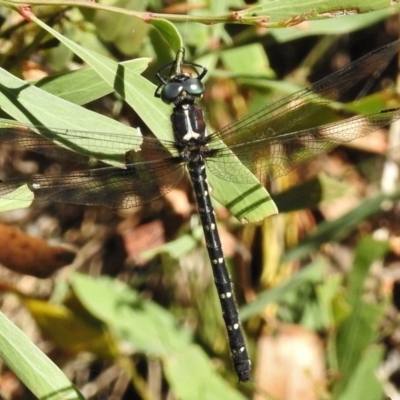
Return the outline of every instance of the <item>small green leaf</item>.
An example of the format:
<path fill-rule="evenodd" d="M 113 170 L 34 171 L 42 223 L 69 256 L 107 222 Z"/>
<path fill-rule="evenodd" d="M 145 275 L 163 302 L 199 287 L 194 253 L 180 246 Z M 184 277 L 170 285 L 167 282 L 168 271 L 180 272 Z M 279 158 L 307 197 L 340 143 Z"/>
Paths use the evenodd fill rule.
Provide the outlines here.
<path fill-rule="evenodd" d="M 34 198 L 33 192 L 28 189 L 27 185 L 23 185 L 8 195 L 10 198 L 19 199 L 25 199 L 23 200 L 12 200 L 0 198 L 0 212 L 3 212 L 21 208 L 26 208 L 30 206 Z"/>
<path fill-rule="evenodd" d="M 245 400 L 244 396 L 230 386 L 216 375 L 210 372 L 210 362 L 200 348 L 196 346 L 192 346 L 184 349 L 173 357 L 169 357 L 165 364 L 165 373 L 173 389 L 175 396 L 180 399 L 193 400 L 213 400 L 217 399 L 238 400 Z M 191 379 L 187 377 L 195 377 L 195 379 Z M 183 375 L 187 378 L 182 379 Z"/>
<path fill-rule="evenodd" d="M 369 271 L 370 266 L 377 260 L 383 258 L 389 249 L 389 244 L 385 241 L 377 241 L 369 237 L 364 237 L 357 246 L 353 263 L 353 266 L 349 275 L 348 290 L 348 294 L 347 298 L 350 305 L 355 306 L 359 303 L 364 283 Z"/>
<path fill-rule="evenodd" d="M 274 196 L 274 200 L 278 208 L 279 212 L 288 212 L 316 207 L 321 204 L 327 202 L 352 194 L 355 191 L 348 184 L 333 178 L 321 172 L 316 178 L 304 182 Z"/>
<path fill-rule="evenodd" d="M 115 358 L 119 353 L 117 343 L 110 333 L 102 325 L 100 321 L 88 320 L 64 306 L 34 299 L 26 298 L 22 300 L 45 336 L 49 338 L 56 344 L 58 348 L 71 352 L 89 351 L 93 353 L 99 357 L 105 359 Z M 74 331 L 74 336 L 69 333 Z"/>
<path fill-rule="evenodd" d="M 240 75 L 248 76 L 253 74 L 257 76 L 257 78 L 270 78 L 274 76 L 274 72 L 270 68 L 268 59 L 262 45 L 260 44 L 253 44 L 230 49 L 221 52 L 221 59 L 226 67 L 235 74 Z"/>
<path fill-rule="evenodd" d="M 318 300 L 320 315 L 317 317 L 321 320 L 321 325 L 318 329 L 328 329 L 332 326 L 337 322 L 333 310 L 333 304 L 336 300 L 341 288 L 343 284 L 343 277 L 339 274 L 335 274 L 337 275 L 328 276 L 321 284 L 317 286 L 316 291 L 317 296 Z"/>
<path fill-rule="evenodd" d="M 156 28 L 160 33 L 161 35 L 171 47 L 175 54 L 183 47 L 183 41 L 178 30 L 176 28 L 174 24 L 169 21 L 161 19 L 151 19 L 150 24 Z"/>
<path fill-rule="evenodd" d="M 147 260 L 151 260 L 155 255 L 160 254 L 165 254 L 174 259 L 174 260 L 178 260 L 182 257 L 187 254 L 196 247 L 203 237 L 203 232 L 201 227 L 199 227 L 190 233 L 192 234 L 187 234 L 181 235 L 174 240 L 168 242 L 163 245 L 158 247 L 155 249 L 145 251 L 141 253 L 141 257 L 145 258 Z"/>

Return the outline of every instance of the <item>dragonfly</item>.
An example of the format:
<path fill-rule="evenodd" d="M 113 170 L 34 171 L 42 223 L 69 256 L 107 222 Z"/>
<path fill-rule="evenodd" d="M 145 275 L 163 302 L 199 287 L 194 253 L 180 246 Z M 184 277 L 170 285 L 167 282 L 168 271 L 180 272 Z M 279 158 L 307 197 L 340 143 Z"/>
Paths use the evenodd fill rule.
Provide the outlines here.
<path fill-rule="evenodd" d="M 332 105 L 364 80 L 385 68 L 400 48 L 400 39 L 376 50 L 306 88 L 263 107 L 257 112 L 212 133 L 208 132 L 202 108 L 198 104 L 205 90 L 203 79 L 207 72 L 206 67 L 186 61 L 184 48 L 177 52 L 175 60 L 156 72 L 159 83 L 154 95 L 172 106 L 171 119 L 172 140 L 160 140 L 152 136 L 133 135 L 129 137 L 108 132 L 101 134 L 102 148 L 112 152 L 116 143 L 137 147 L 125 153 L 124 167 L 112 166 L 61 146 L 57 142 L 39 135 L 45 131 L 56 137 L 62 136 L 83 147 L 94 132 L 42 127 L 11 121 L 0 124 L 0 142 L 53 157 L 71 160 L 82 165 L 82 169 L 64 174 L 37 175 L 0 181 L 0 197 L 12 200 L 26 200 L 17 189 L 25 183 L 36 200 L 62 202 L 87 205 L 99 205 L 114 209 L 128 208 L 145 204 L 161 197 L 175 188 L 187 171 L 193 187 L 225 325 L 234 368 L 239 380 L 245 382 L 251 380 L 251 363 L 240 321 L 231 280 L 226 265 L 210 195 L 211 191 L 207 182 L 207 170 L 222 179 L 234 183 L 252 183 L 255 176 L 262 184 L 288 173 L 294 168 L 318 155 L 400 119 L 400 108 L 379 110 L 368 115 L 356 115 L 324 124 L 320 124 L 321 109 Z"/>

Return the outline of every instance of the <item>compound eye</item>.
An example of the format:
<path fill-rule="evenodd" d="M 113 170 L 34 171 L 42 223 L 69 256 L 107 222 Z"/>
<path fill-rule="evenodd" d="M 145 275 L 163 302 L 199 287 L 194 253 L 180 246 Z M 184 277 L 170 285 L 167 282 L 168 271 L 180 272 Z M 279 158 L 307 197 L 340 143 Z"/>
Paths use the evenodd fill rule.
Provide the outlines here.
<path fill-rule="evenodd" d="M 166 85 L 165 85 L 161 92 L 161 99 L 166 103 L 171 103 L 181 94 L 184 89 L 183 85 L 179 82 L 170 82 Z"/>
<path fill-rule="evenodd" d="M 204 88 L 205 90 L 203 83 L 198 79 L 194 78 L 190 78 L 183 82 L 183 88 L 188 94 L 196 96 L 201 96 L 204 92 Z"/>

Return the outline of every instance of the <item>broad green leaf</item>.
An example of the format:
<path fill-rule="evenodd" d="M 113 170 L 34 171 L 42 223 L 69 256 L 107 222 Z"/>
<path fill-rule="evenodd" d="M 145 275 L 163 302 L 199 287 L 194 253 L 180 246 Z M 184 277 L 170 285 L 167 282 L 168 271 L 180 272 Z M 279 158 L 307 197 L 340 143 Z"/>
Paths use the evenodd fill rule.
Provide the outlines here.
<path fill-rule="evenodd" d="M 350 384 L 353 378 L 353 375 L 362 359 L 363 354 L 367 347 L 373 343 L 377 338 L 378 324 L 384 315 L 384 308 L 378 305 L 367 303 L 361 299 L 356 308 L 352 308 L 352 312 L 340 327 L 336 335 L 336 350 L 339 370 L 343 379 L 335 384 L 334 392 L 338 394 L 345 390 L 348 384 Z"/>
<path fill-rule="evenodd" d="M 7 319 L 4 314 L 0 313 L 0 357 L 7 365 L 36 397 L 40 399 L 53 400 L 65 399 L 66 400 L 83 400 L 84 398 L 58 367 L 26 337 L 24 333 Z"/>
<path fill-rule="evenodd" d="M 80 68 L 82 69 L 67 72 L 62 74 L 52 75 L 35 82 L 35 86 L 62 99 L 66 100 L 75 104 L 81 105 L 86 104 L 113 92 L 113 89 L 105 82 L 99 79 L 98 75 L 92 68 Z M 150 59 L 146 58 L 137 59 L 127 61 L 120 63 L 125 67 L 139 74 L 143 72 L 148 66 Z"/>
<path fill-rule="evenodd" d="M 66 73 L 49 76 L 33 83 L 37 87 L 60 98 L 78 105 L 82 105 L 99 98 L 112 92 L 112 89 L 102 81 L 98 79 L 98 75 L 94 71 L 89 68 L 82 68 L 82 69 L 71 71 Z"/>
<path fill-rule="evenodd" d="M 172 315 L 155 303 L 149 300 L 145 300 L 136 292 L 123 283 L 104 277 L 95 279 L 76 273 L 71 280 L 72 289 L 84 307 L 97 318 L 101 320 L 123 340 L 129 342 L 135 351 L 142 352 L 150 356 L 160 358 L 164 365 L 167 378 L 177 398 L 185 400 L 221 399 L 221 392 L 224 398 L 238 400 L 244 399 L 241 395 L 227 385 L 216 373 L 211 363 L 203 351 L 196 345 L 192 344 L 190 334 L 185 330 L 177 325 Z M 207 383 L 207 390 L 203 387 Z"/>
<path fill-rule="evenodd" d="M 140 18 L 133 17 L 124 13 L 113 13 L 106 11 L 92 9 L 88 10 L 80 9 L 86 20 L 90 21 L 97 28 L 94 32 L 101 40 L 112 44 L 121 52 L 126 55 L 136 54 L 143 46 L 144 42 L 148 36 L 151 29 L 149 25 Z M 126 0 L 102 0 L 101 5 L 112 6 L 117 7 L 123 11 L 133 10 L 136 12 L 145 12 L 148 5 L 148 1 Z M 93 46 L 89 46 L 85 43 L 79 42 L 82 46 L 90 48 L 97 51 Z"/>
<path fill-rule="evenodd" d="M 303 21 L 319 19 L 338 18 L 350 15 L 356 15 L 389 8 L 391 4 L 385 0 L 353 0 L 349 2 L 348 0 L 311 0 L 300 2 L 293 0 L 273 0 L 260 5 L 250 7 L 237 13 L 237 19 L 246 22 L 247 19 L 260 21 L 264 17 L 267 24 L 279 23 L 281 27 L 295 25 Z"/>
<path fill-rule="evenodd" d="M 283 29 L 279 28 L 272 28 L 267 31 L 271 34 L 278 43 L 283 43 L 310 36 L 321 35 L 334 35 L 347 34 L 368 27 L 381 21 L 393 15 L 393 8 L 387 7 L 388 3 L 385 8 L 371 13 L 363 14 L 346 15 L 344 18 L 335 18 L 320 20 L 307 21 L 302 27 L 302 29 L 296 26 Z"/>
<path fill-rule="evenodd" d="M 142 300 L 137 292 L 133 291 L 122 283 L 106 278 L 92 279 L 83 275 L 75 274 L 71 282 L 72 288 L 80 301 L 89 312 L 106 324 L 123 338 L 130 341 L 135 348 L 148 354 L 160 357 L 176 352 L 190 344 L 190 337 L 187 332 L 178 328 L 172 316 L 162 308 L 153 302 Z"/>
<path fill-rule="evenodd" d="M 127 102 L 139 115 L 154 134 L 161 139 L 172 140 L 169 116 L 170 112 L 170 107 L 163 103 L 158 99 L 154 97 L 155 86 L 150 82 L 141 76 L 126 68 L 122 65 L 108 58 L 83 47 L 67 38 L 45 24 L 40 20 L 36 18 L 32 18 L 33 21 L 60 41 L 94 69 L 101 78 Z"/>
<path fill-rule="evenodd" d="M 207 171 L 208 181 L 211 190 L 211 194 L 217 201 L 226 206 L 239 221 L 243 223 L 254 223 L 262 221 L 265 218 L 278 212 L 277 208 L 273 200 L 265 189 L 256 179 L 254 184 L 241 184 L 228 182 L 213 175 L 211 171 Z M 250 176 L 250 172 L 243 167 L 245 172 Z"/>
<path fill-rule="evenodd" d="M 0 68 L 0 80 L 2 84 L 0 88 L 0 99 L 1 109 L 18 121 L 45 127 L 41 132 L 44 136 L 54 140 L 59 144 L 84 154 L 91 155 L 108 163 L 123 167 L 125 163 L 125 153 L 135 147 L 133 141 L 131 146 L 127 145 L 132 134 L 138 134 L 136 129 L 124 125 L 114 120 L 88 110 L 59 98 L 28 84 Z M 125 143 L 115 143 L 112 154 L 107 153 L 108 149 L 102 152 L 103 138 L 104 132 L 112 132 L 126 136 Z M 50 132 L 51 128 L 57 128 L 65 130 L 87 130 L 91 135 L 85 135 L 85 147 L 82 146 L 82 137 L 78 137 L 76 141 L 70 136 L 64 136 L 60 135 L 56 137 Z M 8 120 L 1 120 L 1 126 L 7 126 Z"/>

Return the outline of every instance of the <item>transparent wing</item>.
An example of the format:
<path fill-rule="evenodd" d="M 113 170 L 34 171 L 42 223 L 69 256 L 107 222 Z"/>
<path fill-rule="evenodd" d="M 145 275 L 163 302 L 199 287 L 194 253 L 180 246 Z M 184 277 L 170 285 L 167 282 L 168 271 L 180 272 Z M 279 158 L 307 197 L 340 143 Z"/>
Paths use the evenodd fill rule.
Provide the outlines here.
<path fill-rule="evenodd" d="M 8 120 L 0 119 L 0 143 L 12 145 L 20 149 L 33 151 L 57 159 L 65 159 L 84 164 L 93 164 L 93 159 L 102 159 L 106 158 L 112 160 L 117 161 L 123 164 L 127 162 L 125 153 L 134 151 L 141 152 L 145 149 L 147 154 L 142 154 L 147 158 L 155 158 L 161 151 L 169 150 L 166 154 L 171 153 L 175 156 L 176 152 L 173 141 L 161 141 L 152 137 L 144 137 L 139 134 L 118 134 L 107 132 L 96 132 L 51 128 L 31 125 Z M 66 148 L 60 146 L 66 146 L 72 150 Z"/>
<path fill-rule="evenodd" d="M 29 189 L 34 195 L 34 200 L 45 201 L 53 201 L 87 205 L 102 205 L 112 209 L 129 208 L 153 201 L 171 191 L 183 177 L 184 171 L 179 158 L 170 157 L 169 159 L 129 164 L 124 169 L 115 167 L 106 167 L 75 172 L 64 175 L 35 175 L 29 178 L 11 179 L 0 183 L 0 198 L 15 200 L 27 200 L 18 192 L 14 192 L 17 188 L 26 183 Z"/>
<path fill-rule="evenodd" d="M 164 195 L 175 187 L 185 172 L 179 157 L 172 157 L 168 150 L 175 151 L 173 142 L 137 135 L 126 135 L 41 127 L 12 121 L 0 120 L 0 144 L 7 144 L 19 149 L 33 151 L 57 159 L 70 160 L 84 168 L 85 166 L 98 167 L 61 175 L 37 175 L 22 178 L 0 181 L 0 197 L 11 200 L 25 200 L 23 192 L 14 190 L 26 183 L 29 189 L 34 195 L 35 200 L 45 200 L 90 205 L 102 205 L 113 209 L 134 207 L 151 201 Z M 104 152 L 119 162 L 126 168 L 111 167 L 97 160 L 96 153 L 101 158 Z M 90 147 L 89 155 L 79 153 L 59 146 L 59 142 L 66 145 L 73 143 L 73 149 Z M 50 140 L 37 133 L 44 132 L 55 140 Z M 126 150 L 120 153 L 121 148 Z"/>
<path fill-rule="evenodd" d="M 207 163 L 212 172 L 221 178 L 231 182 L 246 183 L 246 178 L 238 165 L 237 157 L 262 183 L 287 174 L 288 172 L 319 154 L 331 150 L 340 144 L 351 141 L 388 124 L 400 118 L 400 109 L 393 109 L 366 116 L 356 116 L 343 121 L 333 123 L 310 129 L 268 137 L 241 144 L 234 145 L 229 149 L 225 148 L 218 150 L 216 158 L 207 159 Z"/>
<path fill-rule="evenodd" d="M 347 121 L 337 122 L 320 127 L 324 120 L 324 111 L 332 101 L 340 99 L 352 89 L 373 75 L 382 71 L 400 48 L 400 41 L 396 41 L 372 52 L 307 88 L 289 96 L 262 109 L 258 112 L 227 126 L 209 137 L 209 149 L 221 163 L 218 167 L 210 159 L 209 166 L 220 178 L 235 182 L 241 182 L 239 169 L 234 167 L 235 157 L 221 145 L 221 141 L 233 152 L 236 157 L 260 179 L 272 179 L 285 174 L 295 167 L 322 152 L 330 150 L 336 146 L 362 136 L 399 118 L 397 110 L 391 110 L 387 113 L 379 111 L 367 117 L 354 117 Z M 261 165 L 265 168 L 263 172 Z"/>

